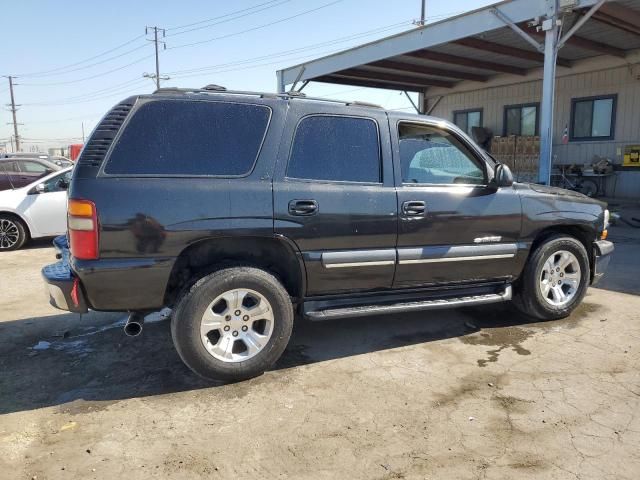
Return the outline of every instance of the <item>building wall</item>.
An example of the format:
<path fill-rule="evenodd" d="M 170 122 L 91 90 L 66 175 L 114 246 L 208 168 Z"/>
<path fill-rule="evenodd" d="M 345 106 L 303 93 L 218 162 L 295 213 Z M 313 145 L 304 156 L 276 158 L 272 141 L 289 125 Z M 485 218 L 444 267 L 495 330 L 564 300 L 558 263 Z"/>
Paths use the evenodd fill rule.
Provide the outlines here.
<path fill-rule="evenodd" d="M 617 165 L 622 165 L 625 144 L 640 144 L 640 65 L 636 63 L 623 64 L 619 61 L 610 60 L 606 57 L 600 57 L 596 60 L 586 63 L 575 74 L 559 67 L 556 88 L 553 148 L 555 164 L 591 164 L 595 155 L 608 158 Z M 477 89 L 478 83 L 464 82 L 453 91 L 441 90 L 437 92 L 429 91 L 428 100 L 433 104 L 438 97 L 442 97 L 430 114 L 453 121 L 453 111 L 477 108 L 483 108 L 483 126 L 491 129 L 495 135 L 503 135 L 504 107 L 508 105 L 539 102 L 542 94 L 541 72 L 535 72 L 525 79 L 505 78 Z M 570 127 L 571 99 L 610 94 L 618 94 L 617 103 L 614 141 L 572 141 L 563 145 L 562 138 L 565 126 Z M 636 171 L 626 169 L 618 172 L 617 181 L 609 180 L 607 184 L 607 194 L 616 196 L 640 198 L 640 168 Z"/>

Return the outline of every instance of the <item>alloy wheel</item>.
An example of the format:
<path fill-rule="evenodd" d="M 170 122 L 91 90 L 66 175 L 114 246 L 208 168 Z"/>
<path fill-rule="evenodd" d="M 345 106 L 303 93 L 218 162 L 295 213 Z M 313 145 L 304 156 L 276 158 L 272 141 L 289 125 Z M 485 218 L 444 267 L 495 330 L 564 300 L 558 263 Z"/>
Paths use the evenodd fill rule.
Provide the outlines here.
<path fill-rule="evenodd" d="M 18 227 L 14 221 L 7 219 L 0 219 L 0 249 L 7 249 L 11 248 L 16 245 L 19 239 L 19 231 Z"/>
<path fill-rule="evenodd" d="M 273 310 L 268 300 L 261 293 L 247 289 L 234 289 L 225 292 L 212 301 L 204 312 L 201 321 L 201 340 L 209 354 L 218 360 L 225 362 L 238 362 L 250 359 L 264 349 L 272 335 L 274 323 Z"/>
<path fill-rule="evenodd" d="M 562 308 L 571 302 L 576 295 L 579 289 L 581 280 L 581 270 L 579 262 L 576 256 L 572 253 L 566 250 L 561 250 L 552 254 L 545 262 L 539 280 L 539 288 L 546 302 L 557 308 Z"/>

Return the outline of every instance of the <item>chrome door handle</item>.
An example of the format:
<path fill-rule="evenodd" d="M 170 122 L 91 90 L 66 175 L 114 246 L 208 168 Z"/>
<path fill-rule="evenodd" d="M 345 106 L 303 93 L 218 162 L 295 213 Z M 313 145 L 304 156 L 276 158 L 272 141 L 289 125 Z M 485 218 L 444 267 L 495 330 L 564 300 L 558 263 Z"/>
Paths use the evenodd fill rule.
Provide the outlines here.
<path fill-rule="evenodd" d="M 426 212 L 426 205 L 424 201 L 406 201 L 402 203 L 402 215 L 409 217 L 415 217 L 424 216 Z"/>
<path fill-rule="evenodd" d="M 299 216 L 308 216 L 316 214 L 318 211 L 318 203 L 314 200 L 291 200 L 288 205 L 288 210 L 290 215 Z"/>

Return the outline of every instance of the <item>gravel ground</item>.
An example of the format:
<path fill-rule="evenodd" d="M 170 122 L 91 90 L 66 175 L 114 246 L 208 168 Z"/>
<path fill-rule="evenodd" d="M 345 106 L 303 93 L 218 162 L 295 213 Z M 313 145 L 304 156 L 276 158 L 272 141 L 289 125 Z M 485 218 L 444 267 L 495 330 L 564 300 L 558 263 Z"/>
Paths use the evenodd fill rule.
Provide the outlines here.
<path fill-rule="evenodd" d="M 291 344 L 276 368 L 251 381 L 225 385 L 205 384 L 183 366 L 172 347 L 167 318 L 155 314 L 139 338 L 126 338 L 122 332 L 124 313 L 94 313 L 79 317 L 48 307 L 38 269 L 54 257 L 48 241 L 36 243 L 26 250 L 2 254 L 0 277 L 0 479 L 143 479 L 256 478 L 335 479 L 439 478 L 640 479 L 640 326 L 639 235 L 631 228 L 615 228 L 614 238 L 620 240 L 609 275 L 598 289 L 591 287 L 583 305 L 568 319 L 538 324 L 503 307 L 432 312 L 297 325 Z"/>

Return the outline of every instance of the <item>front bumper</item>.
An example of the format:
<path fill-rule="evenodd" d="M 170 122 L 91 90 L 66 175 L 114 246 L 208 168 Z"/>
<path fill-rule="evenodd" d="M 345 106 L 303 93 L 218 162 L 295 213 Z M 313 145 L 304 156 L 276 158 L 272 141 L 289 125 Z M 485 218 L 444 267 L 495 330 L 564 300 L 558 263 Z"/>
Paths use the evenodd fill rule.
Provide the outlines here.
<path fill-rule="evenodd" d="M 80 281 L 73 273 L 69 264 L 69 251 L 66 237 L 61 236 L 55 238 L 53 242 L 56 252 L 56 258 L 60 258 L 58 262 L 45 266 L 42 270 L 42 275 L 46 285 L 50 304 L 58 309 L 65 310 L 75 313 L 86 313 L 88 308 Z"/>
<path fill-rule="evenodd" d="M 592 279 L 592 285 L 597 283 L 605 273 L 610 261 L 614 249 L 614 245 L 612 242 L 605 240 L 602 240 L 593 242 L 594 254 L 594 263 Z"/>

